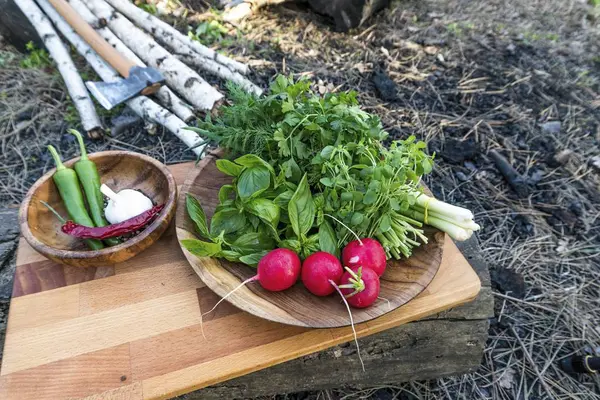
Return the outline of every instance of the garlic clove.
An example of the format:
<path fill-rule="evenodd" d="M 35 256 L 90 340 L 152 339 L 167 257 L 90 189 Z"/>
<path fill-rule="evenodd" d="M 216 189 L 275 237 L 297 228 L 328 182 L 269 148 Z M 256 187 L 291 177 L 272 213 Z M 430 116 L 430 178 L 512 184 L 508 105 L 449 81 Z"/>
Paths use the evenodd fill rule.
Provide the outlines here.
<path fill-rule="evenodd" d="M 103 184 L 101 188 L 102 193 L 106 195 L 109 199 L 107 206 L 105 208 L 105 217 L 109 223 L 114 224 L 119 223 L 136 216 L 152 208 L 153 204 L 151 200 L 141 192 L 131 189 L 124 189 L 117 193 L 113 191 L 107 186 Z"/>

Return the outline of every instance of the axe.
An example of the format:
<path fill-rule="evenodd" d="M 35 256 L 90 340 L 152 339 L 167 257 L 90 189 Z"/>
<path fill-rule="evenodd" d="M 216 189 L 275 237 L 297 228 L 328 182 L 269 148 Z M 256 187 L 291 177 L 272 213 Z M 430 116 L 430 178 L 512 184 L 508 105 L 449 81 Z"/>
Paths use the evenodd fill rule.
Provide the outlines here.
<path fill-rule="evenodd" d="M 86 86 L 102 106 L 108 110 L 121 103 L 139 94 L 146 95 L 152 94 L 159 90 L 164 80 L 162 74 L 154 68 L 138 66 L 126 58 L 117 51 L 96 32 L 65 0 L 48 0 L 57 11 L 82 38 L 107 62 L 124 77 L 124 79 L 111 82 L 86 82 Z"/>

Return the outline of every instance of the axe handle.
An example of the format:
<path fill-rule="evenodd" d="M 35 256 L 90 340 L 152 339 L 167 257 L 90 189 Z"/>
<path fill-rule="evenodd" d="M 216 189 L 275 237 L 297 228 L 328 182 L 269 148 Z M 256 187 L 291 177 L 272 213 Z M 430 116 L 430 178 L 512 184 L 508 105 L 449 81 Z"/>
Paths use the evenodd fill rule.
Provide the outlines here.
<path fill-rule="evenodd" d="M 116 50 L 107 42 L 77 13 L 67 1 L 63 0 L 48 0 L 56 10 L 79 35 L 105 60 L 125 78 L 129 76 L 129 70 L 137 64 L 127 59 Z"/>

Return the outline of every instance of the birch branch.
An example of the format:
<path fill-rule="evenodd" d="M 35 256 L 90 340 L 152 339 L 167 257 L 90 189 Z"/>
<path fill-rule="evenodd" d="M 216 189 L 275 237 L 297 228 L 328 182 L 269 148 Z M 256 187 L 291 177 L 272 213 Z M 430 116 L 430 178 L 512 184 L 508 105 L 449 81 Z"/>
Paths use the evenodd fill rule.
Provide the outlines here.
<path fill-rule="evenodd" d="M 103 81 L 113 81 L 121 79 L 119 73 L 106 63 L 74 30 L 58 13 L 47 0 L 37 0 L 38 4 L 61 33 L 75 48 L 85 59 Z M 145 96 L 139 96 L 127 101 L 126 104 L 140 117 L 162 125 L 168 130 L 174 134 L 188 146 L 193 147 L 202 142 L 202 139 L 195 133 L 186 129 L 187 125 L 179 118 L 164 108 L 160 106 Z M 198 156 L 202 151 L 202 147 L 192 149 Z"/>
<path fill-rule="evenodd" d="M 232 71 L 225 66 L 210 59 L 199 56 L 188 47 L 175 41 L 174 45 L 179 44 L 181 47 L 176 48 L 168 44 L 176 53 L 176 57 L 180 60 L 185 63 L 207 71 L 226 80 L 229 80 L 237 84 L 245 90 L 260 96 L 263 91 L 257 86 L 238 72 Z M 168 36 L 159 36 L 166 44 Z"/>
<path fill-rule="evenodd" d="M 126 58 L 143 67 L 147 65 L 134 53 L 108 28 L 101 25 L 99 20 L 81 0 L 67 0 L 82 18 L 89 24 L 96 29 L 99 34 L 120 53 Z M 186 122 L 190 121 L 195 118 L 192 107 L 185 102 L 170 89 L 163 85 L 154 95 L 159 102 L 166 108 L 170 110 L 181 119 Z"/>
<path fill-rule="evenodd" d="M 49 53 L 54 60 L 59 71 L 65 83 L 68 93 L 78 112 L 81 119 L 82 125 L 90 137 L 97 138 L 102 135 L 102 126 L 100 120 L 97 115 L 94 105 L 84 84 L 71 58 L 67 49 L 58 36 L 52 25 L 48 19 L 32 0 L 15 0 L 16 5 L 18 6 L 34 27 Z"/>
<path fill-rule="evenodd" d="M 155 42 L 151 37 L 135 26 L 123 16 L 102 0 L 87 0 L 86 3 L 90 9 L 98 18 L 106 20 L 108 26 L 123 42 L 130 49 L 151 66 L 161 71 L 165 78 L 168 85 L 182 95 L 193 105 L 202 110 L 210 111 L 218 100 L 222 99 L 223 95 L 216 90 L 195 72 L 173 56 L 166 50 Z"/>
<path fill-rule="evenodd" d="M 244 64 L 222 55 L 181 33 L 175 28 L 156 17 L 139 8 L 127 0 L 105 0 L 132 21 L 150 33 L 159 40 L 163 41 L 175 51 L 179 51 L 182 46 L 188 47 L 191 50 L 204 58 L 222 65 L 231 71 L 240 73 L 245 75 L 249 71 L 248 66 Z M 233 79 L 222 76 L 226 79 Z"/>

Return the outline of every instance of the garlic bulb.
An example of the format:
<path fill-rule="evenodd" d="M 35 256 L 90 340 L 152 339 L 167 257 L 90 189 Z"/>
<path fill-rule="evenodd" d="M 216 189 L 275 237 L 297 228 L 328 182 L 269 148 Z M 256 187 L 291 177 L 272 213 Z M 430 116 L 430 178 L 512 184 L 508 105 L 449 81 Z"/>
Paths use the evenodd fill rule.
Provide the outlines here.
<path fill-rule="evenodd" d="M 109 198 L 108 203 L 104 210 L 105 217 L 108 222 L 112 224 L 119 223 L 136 216 L 152 208 L 153 204 L 151 200 L 139 191 L 128 189 L 122 190 L 116 193 L 103 183 L 100 188 L 100 189 L 103 194 Z"/>

